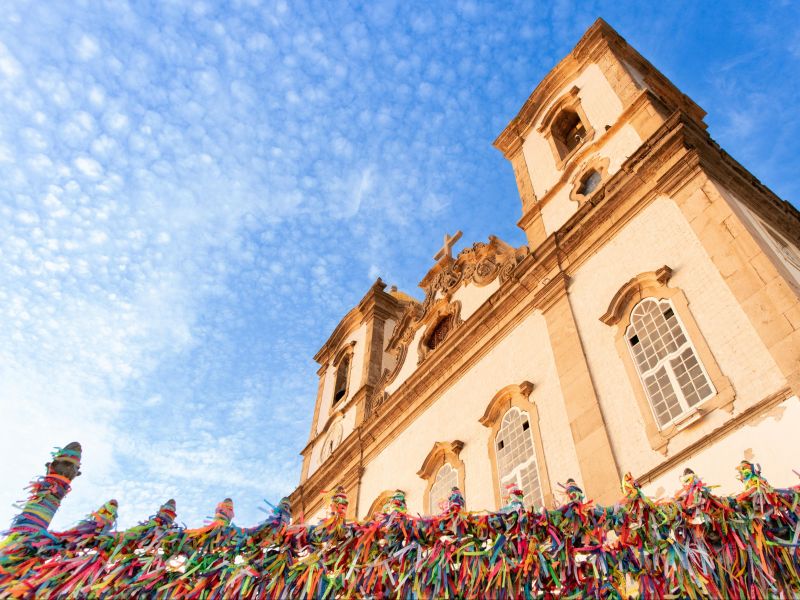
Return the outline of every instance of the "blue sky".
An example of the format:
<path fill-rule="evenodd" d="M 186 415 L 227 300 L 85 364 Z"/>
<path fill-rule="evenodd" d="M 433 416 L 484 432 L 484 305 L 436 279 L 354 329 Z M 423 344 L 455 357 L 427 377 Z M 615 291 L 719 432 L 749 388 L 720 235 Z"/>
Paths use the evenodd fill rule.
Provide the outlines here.
<path fill-rule="evenodd" d="M 316 389 L 314 353 L 377 276 L 414 294 L 445 231 L 464 230 L 463 245 L 495 234 L 517 245 L 525 240 L 515 226 L 520 210 L 511 168 L 490 144 L 550 68 L 565 55 L 597 16 L 602 16 L 704 109 L 712 137 L 779 195 L 794 202 L 799 198 L 800 16 L 791 3 L 467 2 L 230 2 L 57 2 L 9 0 L 0 15 L 0 422 L 0 526 L 8 522 L 28 480 L 40 473 L 51 448 L 77 439 L 84 444 L 84 469 L 55 523 L 64 527 L 112 496 L 119 500 L 121 526 L 143 519 L 170 496 L 178 500 L 179 521 L 198 526 L 222 497 L 233 496 L 240 525 L 258 522 L 262 505 L 292 491 L 299 474 L 299 450 L 306 444 Z"/>

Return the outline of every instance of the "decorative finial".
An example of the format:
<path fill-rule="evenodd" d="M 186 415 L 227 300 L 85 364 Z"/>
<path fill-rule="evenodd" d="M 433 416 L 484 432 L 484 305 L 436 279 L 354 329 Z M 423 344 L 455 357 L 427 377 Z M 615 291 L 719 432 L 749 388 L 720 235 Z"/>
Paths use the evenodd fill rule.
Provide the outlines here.
<path fill-rule="evenodd" d="M 444 235 L 444 242 L 442 248 L 438 251 L 434 257 L 434 260 L 439 261 L 446 259 L 452 259 L 452 248 L 455 244 L 462 236 L 462 231 L 458 230 L 452 237 L 447 234 Z"/>
<path fill-rule="evenodd" d="M 345 489 L 342 485 L 338 485 L 336 488 L 331 500 L 330 509 L 332 515 L 339 516 L 343 518 L 346 514 L 349 502 Z"/>
<path fill-rule="evenodd" d="M 226 498 L 216 506 L 214 518 L 212 522 L 213 524 L 223 526 L 229 526 L 234 516 L 234 506 L 231 498 Z"/>
<path fill-rule="evenodd" d="M 572 478 L 569 478 L 563 486 L 569 503 L 583 503 L 585 500 L 585 495 L 583 491 Z"/>
<path fill-rule="evenodd" d="M 457 486 L 453 486 L 448 500 L 448 511 L 454 513 L 460 512 L 465 506 L 465 499 L 462 492 Z"/>

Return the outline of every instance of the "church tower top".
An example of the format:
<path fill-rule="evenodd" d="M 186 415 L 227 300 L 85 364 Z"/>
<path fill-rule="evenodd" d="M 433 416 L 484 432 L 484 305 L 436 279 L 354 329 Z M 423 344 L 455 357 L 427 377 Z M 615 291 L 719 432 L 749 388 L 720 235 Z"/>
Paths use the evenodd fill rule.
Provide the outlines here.
<path fill-rule="evenodd" d="M 518 113 L 495 140 L 494 144 L 512 164 L 522 202 L 522 217 L 518 224 L 525 231 L 532 251 L 589 200 L 635 151 L 645 143 L 672 114 L 680 112 L 703 129 L 705 112 L 636 51 L 604 20 L 598 19 L 586 32 L 571 52 L 556 65 L 535 88 Z"/>

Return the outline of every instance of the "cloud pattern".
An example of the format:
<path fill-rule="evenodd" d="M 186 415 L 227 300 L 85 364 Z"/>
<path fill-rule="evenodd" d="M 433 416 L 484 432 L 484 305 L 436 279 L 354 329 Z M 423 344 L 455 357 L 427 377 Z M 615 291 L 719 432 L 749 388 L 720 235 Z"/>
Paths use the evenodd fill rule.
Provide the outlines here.
<path fill-rule="evenodd" d="M 788 4 L 763 13 L 702 8 L 631 7 L 614 3 L 480 3 L 471 1 L 410 3 L 257 2 L 37 2 L 11 0 L 0 17 L 0 369 L 0 477 L 0 524 L 9 521 L 26 481 L 40 470 L 51 446 L 77 439 L 85 445 L 84 469 L 55 524 L 66 526 L 111 496 L 120 500 L 122 526 L 144 518 L 169 496 L 177 498 L 180 519 L 198 526 L 222 497 L 234 496 L 240 523 L 255 523 L 264 498 L 273 501 L 294 488 L 300 470 L 298 452 L 306 442 L 317 386 L 312 354 L 378 275 L 412 293 L 445 232 L 462 228 L 466 239 L 484 239 L 491 233 L 522 244 L 514 225 L 519 211 L 513 175 L 491 142 L 541 78 L 600 14 L 708 111 L 712 135 L 781 195 L 798 198 L 796 143 L 800 122 L 795 113 L 766 110 L 771 106 L 792 107 L 798 94 L 798 17 Z"/>

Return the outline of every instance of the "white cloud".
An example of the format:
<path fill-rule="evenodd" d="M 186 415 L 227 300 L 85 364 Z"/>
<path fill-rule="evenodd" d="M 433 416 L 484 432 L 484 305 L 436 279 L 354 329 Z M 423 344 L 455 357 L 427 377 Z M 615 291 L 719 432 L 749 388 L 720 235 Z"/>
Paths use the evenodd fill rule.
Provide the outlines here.
<path fill-rule="evenodd" d="M 22 67 L 15 57 L 11 53 L 6 46 L 6 45 L 0 42 L 0 72 L 4 76 L 10 79 L 14 79 L 18 77 L 22 74 Z"/>
<path fill-rule="evenodd" d="M 73 163 L 78 170 L 88 177 L 93 178 L 99 177 L 102 173 L 103 169 L 99 162 L 92 158 L 83 156 L 75 159 Z"/>

